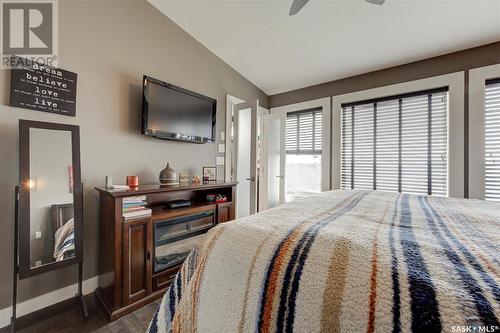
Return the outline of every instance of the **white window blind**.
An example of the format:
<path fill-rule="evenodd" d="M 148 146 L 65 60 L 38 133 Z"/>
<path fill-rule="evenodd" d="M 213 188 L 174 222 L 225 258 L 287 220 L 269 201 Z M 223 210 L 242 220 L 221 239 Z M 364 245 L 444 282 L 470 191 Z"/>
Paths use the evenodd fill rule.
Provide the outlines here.
<path fill-rule="evenodd" d="M 492 201 L 500 201 L 500 79 L 487 81 L 485 95 L 485 199 Z"/>
<path fill-rule="evenodd" d="M 388 191 L 438 195 L 443 196 L 447 195 L 447 132 L 448 88 L 441 88 L 428 91 L 346 104 L 342 104 L 342 132 L 341 187 L 345 189 L 371 189 Z"/>
<path fill-rule="evenodd" d="M 322 108 L 293 112 L 287 114 L 286 123 L 286 154 L 305 155 L 321 155 L 322 151 Z"/>

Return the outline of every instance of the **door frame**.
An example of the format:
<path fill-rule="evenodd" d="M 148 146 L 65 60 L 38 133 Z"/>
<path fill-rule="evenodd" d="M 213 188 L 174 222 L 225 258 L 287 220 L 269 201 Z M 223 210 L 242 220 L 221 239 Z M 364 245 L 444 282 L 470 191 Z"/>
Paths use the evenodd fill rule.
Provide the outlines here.
<path fill-rule="evenodd" d="M 317 99 L 303 102 L 271 108 L 270 113 L 271 116 L 281 116 L 286 122 L 286 114 L 288 113 L 322 107 L 322 123 L 323 127 L 322 140 L 322 154 L 321 191 L 327 191 L 331 189 L 331 106 L 331 97 Z M 281 179 L 280 188 L 280 202 L 284 201 L 285 184 L 284 180 L 286 176 L 285 173 L 285 155 L 287 154 L 282 152 L 280 163 L 280 168 L 284 177 Z M 286 130 L 284 126 L 281 135 L 282 143 L 285 143 L 286 138 L 285 134 Z"/>
<path fill-rule="evenodd" d="M 224 176 L 226 182 L 233 181 L 232 176 L 232 163 L 234 151 L 233 142 L 233 135 L 232 131 L 233 121 L 233 106 L 237 104 L 244 103 L 246 100 L 227 94 L 226 95 L 226 107 L 225 130 L 225 136 L 224 134 L 225 142 L 225 159 Z"/>
<path fill-rule="evenodd" d="M 257 212 L 267 209 L 268 191 L 268 141 L 267 136 L 269 124 L 270 110 L 259 105 L 257 105 L 257 110 L 258 114 L 257 121 L 258 125 L 257 140 L 257 149 L 260 149 L 260 162 L 257 171 L 257 179 L 258 183 L 257 188 L 258 191 L 257 196 Z"/>

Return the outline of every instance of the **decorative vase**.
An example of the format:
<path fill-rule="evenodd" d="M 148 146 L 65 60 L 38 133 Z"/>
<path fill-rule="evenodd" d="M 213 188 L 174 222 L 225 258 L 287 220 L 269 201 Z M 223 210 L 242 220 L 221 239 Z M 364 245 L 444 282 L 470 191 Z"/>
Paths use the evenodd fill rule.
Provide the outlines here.
<path fill-rule="evenodd" d="M 174 169 L 170 167 L 169 163 L 167 163 L 167 166 L 160 172 L 159 179 L 161 184 L 169 185 L 173 185 L 178 184 L 177 175 L 177 174 Z"/>

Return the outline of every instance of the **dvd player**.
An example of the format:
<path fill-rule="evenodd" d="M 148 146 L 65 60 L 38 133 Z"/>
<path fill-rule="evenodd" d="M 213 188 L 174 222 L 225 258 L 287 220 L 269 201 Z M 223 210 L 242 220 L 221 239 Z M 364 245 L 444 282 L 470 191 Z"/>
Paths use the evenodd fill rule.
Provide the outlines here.
<path fill-rule="evenodd" d="M 166 202 L 166 206 L 171 209 L 179 208 L 188 207 L 191 205 L 191 201 L 189 200 L 184 199 L 180 199 L 178 200 L 174 200 Z"/>

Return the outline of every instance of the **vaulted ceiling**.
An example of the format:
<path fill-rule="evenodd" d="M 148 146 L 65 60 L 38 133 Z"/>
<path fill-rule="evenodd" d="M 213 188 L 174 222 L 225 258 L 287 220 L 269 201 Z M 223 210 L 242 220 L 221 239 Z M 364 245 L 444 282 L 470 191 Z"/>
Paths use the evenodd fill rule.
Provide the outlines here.
<path fill-rule="evenodd" d="M 383 6 L 377 6 L 362 0 L 311 0 L 296 16 L 288 16 L 292 0 L 147 0 L 154 6 L 196 39 L 266 93 L 270 95 L 419 60 L 497 41 L 500 41 L 500 0 L 387 0 Z"/>

